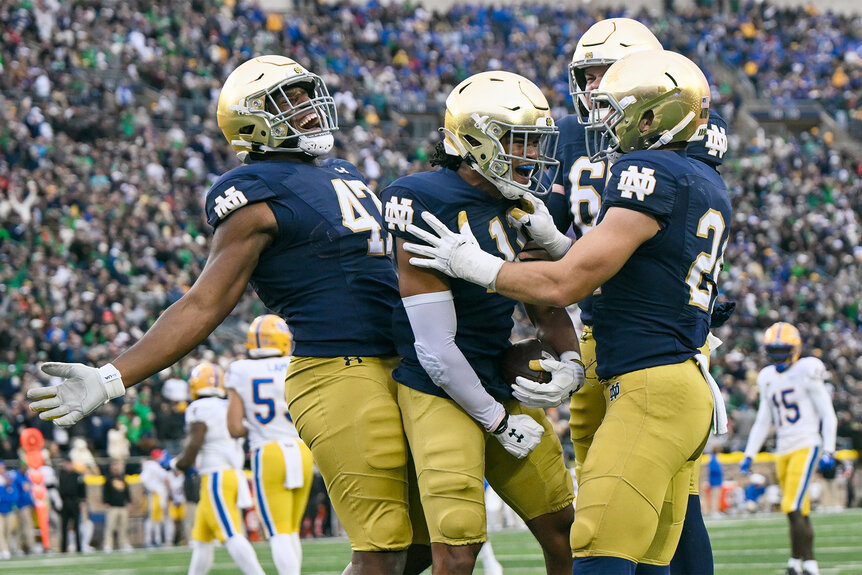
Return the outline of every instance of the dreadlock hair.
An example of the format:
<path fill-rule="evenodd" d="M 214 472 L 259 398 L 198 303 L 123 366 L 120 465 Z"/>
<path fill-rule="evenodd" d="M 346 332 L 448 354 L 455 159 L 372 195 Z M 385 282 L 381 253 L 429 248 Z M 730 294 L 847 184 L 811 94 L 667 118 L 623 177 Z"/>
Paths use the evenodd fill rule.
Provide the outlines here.
<path fill-rule="evenodd" d="M 435 146 L 429 159 L 431 166 L 440 166 L 457 172 L 463 161 L 461 157 L 446 153 L 443 141 L 439 141 Z"/>

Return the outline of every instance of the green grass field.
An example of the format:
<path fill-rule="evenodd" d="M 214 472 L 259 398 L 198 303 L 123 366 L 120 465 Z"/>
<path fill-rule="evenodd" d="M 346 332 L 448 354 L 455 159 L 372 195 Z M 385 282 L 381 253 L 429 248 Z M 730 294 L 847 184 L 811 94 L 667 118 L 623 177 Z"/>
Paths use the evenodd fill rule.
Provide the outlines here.
<path fill-rule="evenodd" d="M 707 521 L 713 544 L 717 575 L 733 575 L 782 574 L 789 552 L 787 521 L 784 515 L 773 514 L 746 518 L 731 518 Z M 141 550 L 126 554 L 48 555 L 0 561 L 0 574 L 91 575 L 105 574 L 118 575 L 186 573 L 190 552 L 185 548 Z M 853 510 L 838 514 L 817 514 L 813 516 L 816 554 L 823 574 L 857 575 L 862 573 L 862 510 Z M 538 545 L 527 531 L 505 531 L 491 534 L 491 540 L 498 558 L 508 575 L 544 574 L 542 557 Z M 344 539 L 303 540 L 304 559 L 303 574 L 339 575 L 349 559 L 349 547 Z M 211 573 L 239 573 L 226 551 L 220 547 Z M 266 573 L 275 573 L 268 546 L 258 543 L 255 547 Z M 482 573 L 481 564 L 475 572 Z"/>

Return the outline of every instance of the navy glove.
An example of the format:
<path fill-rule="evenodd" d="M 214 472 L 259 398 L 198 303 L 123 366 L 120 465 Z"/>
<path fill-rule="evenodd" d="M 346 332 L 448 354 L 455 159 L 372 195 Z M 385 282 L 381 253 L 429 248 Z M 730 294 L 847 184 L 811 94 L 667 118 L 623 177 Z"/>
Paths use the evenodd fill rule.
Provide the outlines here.
<path fill-rule="evenodd" d="M 721 327 L 731 316 L 734 312 L 736 307 L 736 302 L 732 301 L 727 302 L 716 303 L 713 309 L 710 320 L 710 328 L 716 328 Z"/>
<path fill-rule="evenodd" d="M 827 473 L 835 468 L 836 462 L 834 454 L 826 452 L 820 459 L 818 468 L 821 473 Z"/>

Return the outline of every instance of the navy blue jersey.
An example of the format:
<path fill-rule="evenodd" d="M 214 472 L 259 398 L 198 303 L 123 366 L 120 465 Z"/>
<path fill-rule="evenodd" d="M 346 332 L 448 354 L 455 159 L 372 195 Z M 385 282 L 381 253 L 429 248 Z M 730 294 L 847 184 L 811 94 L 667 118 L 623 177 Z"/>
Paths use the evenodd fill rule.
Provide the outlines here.
<path fill-rule="evenodd" d="M 391 254 L 391 238 L 384 228 L 380 201 L 368 187 L 356 167 L 343 160 L 328 160 L 319 165 L 288 161 L 264 161 L 238 167 L 221 176 L 206 195 L 207 220 L 214 228 L 233 212 L 248 204 L 265 201 L 274 213 L 279 229 L 276 241 L 262 253 L 249 282 L 266 306 L 286 320 L 293 333 L 296 355 L 322 357 L 391 355 L 395 353 L 391 327 L 393 309 L 400 301 Z"/>
<path fill-rule="evenodd" d="M 413 242 L 417 239 L 404 230 L 411 223 L 430 231 L 420 215 L 423 211 L 430 211 L 452 230 L 458 230 L 458 212 L 465 211 L 472 231 L 483 250 L 513 262 L 525 242 L 508 223 L 506 213 L 515 203 L 509 200 L 492 198 L 484 191 L 467 183 L 454 171 L 447 168 L 411 175 L 398 179 L 382 192 L 388 230 L 396 236 Z M 511 391 L 499 375 L 498 356 L 511 345 L 509 339 L 513 325 L 514 300 L 460 279 L 450 279 L 457 319 L 456 344 L 480 378 L 481 383 L 491 395 L 501 400 L 511 398 Z M 394 373 L 394 378 L 406 386 L 446 398 L 445 392 L 435 385 L 419 363 L 414 348 L 414 336 L 403 306 L 399 306 L 395 313 L 394 329 L 397 351 L 404 359 Z"/>
<path fill-rule="evenodd" d="M 579 123 L 575 114 L 562 119 L 558 124 L 560 133 L 556 156 L 560 164 L 554 183 L 564 186 L 564 194 L 550 193 L 546 202 L 559 230 L 565 233 L 571 227 L 575 237 L 579 238 L 597 224 L 602 204 L 602 195 L 608 175 L 607 161 L 590 162 L 585 143 L 585 126 Z M 593 305 L 594 295 L 581 301 L 578 305 L 581 311 L 581 321 L 590 326 L 593 321 Z"/>
<path fill-rule="evenodd" d="M 729 233 L 731 210 L 727 189 L 716 171 L 704 163 L 687 158 L 685 151 L 634 151 L 624 155 L 613 167 L 603 197 L 602 216 L 613 206 L 645 212 L 657 220 L 662 230 L 640 246 L 617 274 L 602 285 L 601 297 L 595 302 L 594 331 L 597 354 L 597 374 L 601 379 L 654 366 L 679 363 L 693 356 L 706 339 L 710 321 L 710 309 Z"/>
<path fill-rule="evenodd" d="M 700 161 L 716 169 L 723 163 L 724 157 L 728 149 L 728 144 L 727 125 L 723 118 L 716 112 L 710 109 L 706 135 L 699 141 L 690 143 L 686 148 L 687 154 L 689 157 Z"/>

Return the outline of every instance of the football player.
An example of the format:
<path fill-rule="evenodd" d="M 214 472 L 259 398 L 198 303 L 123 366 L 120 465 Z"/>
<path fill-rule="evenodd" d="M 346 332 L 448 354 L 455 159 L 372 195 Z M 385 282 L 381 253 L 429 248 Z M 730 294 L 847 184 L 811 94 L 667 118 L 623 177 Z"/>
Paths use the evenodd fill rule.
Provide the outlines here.
<path fill-rule="evenodd" d="M 191 402 L 185 412 L 188 440 L 183 452 L 169 463 L 174 471 L 186 472 L 194 465 L 201 477 L 201 498 L 197 507 L 192 530 L 192 555 L 188 571 L 189 575 L 203 575 L 209 572 L 214 558 L 214 538 L 223 544 L 243 574 L 264 574 L 252 546 L 244 535 L 240 509 L 251 507 L 248 483 L 242 470 L 244 459 L 241 442 L 231 437 L 227 427 L 227 405 L 224 388 L 224 371 L 217 364 L 202 362 L 192 370 L 189 380 L 189 390 Z"/>
<path fill-rule="evenodd" d="M 447 98 L 442 142 L 431 161 L 442 168 L 397 179 L 382 194 L 388 228 L 396 236 L 399 283 L 403 305 L 395 315 L 396 342 L 403 361 L 395 371 L 406 432 L 415 461 L 421 495 L 431 537 L 435 573 L 472 573 L 477 554 L 487 537 L 483 477 L 526 522 L 544 549 L 547 573 L 570 573 L 572 564 L 566 536 L 572 519 L 573 484 L 563 461 L 561 443 L 539 407 L 528 408 L 517 401 L 500 375 L 498 356 L 509 347 L 515 301 L 462 280 L 452 280 L 439 272 L 410 266 L 402 247 L 410 226 L 422 223 L 422 214 L 435 214 L 450 225 L 475 229 L 481 246 L 507 260 L 514 260 L 525 241 L 507 221 L 507 213 L 525 193 L 538 191 L 545 168 L 554 166 L 553 153 L 557 135 L 546 98 L 535 84 L 514 73 L 495 71 L 473 75 L 457 85 Z M 556 349 L 561 360 L 542 360 L 542 367 L 553 374 L 546 388 L 558 394 L 552 405 L 557 405 L 584 382 L 573 324 L 564 309 L 537 310 L 539 335 Z"/>
<path fill-rule="evenodd" d="M 770 431 L 770 424 L 776 428 L 776 470 L 782 493 L 781 510 L 788 515 L 790 526 L 791 554 L 787 566 L 787 575 L 819 575 L 819 570 L 813 547 L 813 528 L 809 518 L 810 508 L 808 486 L 818 461 L 821 470 L 831 470 L 835 465 L 837 420 L 832 403 L 824 383 L 827 374 L 824 364 L 815 357 L 800 358 L 801 338 L 798 329 L 787 322 L 779 322 L 768 328 L 764 334 L 763 345 L 769 364 L 758 373 L 759 407 L 745 450 L 745 458 L 739 468 L 744 473 L 750 473 L 752 458 L 756 456 Z"/>
<path fill-rule="evenodd" d="M 582 468 L 576 514 L 571 534 L 575 573 L 634 573 L 639 561 L 665 571 L 676 547 L 688 497 L 691 462 L 700 456 L 713 419 L 719 432 L 726 427 L 726 413 L 713 413 L 717 388 L 698 349 L 705 342 L 710 323 L 709 309 L 728 232 L 731 210 L 726 188 L 708 167 L 685 157 L 686 142 L 703 137 L 708 117 L 709 85 L 699 68 L 685 57 L 668 51 L 644 51 L 626 55 L 609 67 L 597 89 L 590 92 L 587 143 L 590 162 L 618 156 L 604 191 L 598 224 L 555 262 L 509 262 L 485 252 L 466 227 L 458 234 L 425 212 L 423 219 L 435 229 L 436 237 L 413 225 L 408 229 L 426 244 L 405 243 L 404 250 L 417 254 L 409 263 L 462 278 L 515 299 L 549 305 L 567 305 L 584 299 L 601 286 L 601 296 L 593 303 L 598 377 L 602 385 L 607 409 Z"/>
<path fill-rule="evenodd" d="M 714 563 L 709 535 L 704 522 L 699 494 L 700 486 L 701 457 L 692 463 L 691 478 L 689 488 L 689 498 L 683 527 L 678 546 L 670 565 L 671 575 L 684 575 L 691 573 L 710 575 L 714 572 Z M 724 120 L 717 112 L 710 110 L 706 136 L 701 140 L 690 143 L 686 149 L 689 158 L 711 167 L 717 173 L 727 151 L 727 125 Z M 735 310 L 735 302 L 716 303 L 717 289 L 712 294 L 710 329 L 721 327 Z M 709 361 L 710 355 L 721 344 L 721 340 L 709 333 L 705 344 L 699 348 L 704 357 Z"/>
<path fill-rule="evenodd" d="M 280 575 L 299 575 L 302 555 L 299 533 L 313 479 L 313 465 L 311 451 L 299 437 L 285 403 L 284 383 L 290 361 L 291 337 L 286 321 L 276 315 L 268 314 L 255 318 L 248 329 L 246 345 L 250 359 L 235 361 L 228 368 L 225 382 L 229 398 L 228 427 L 233 437 L 248 437 L 253 478 L 253 489 L 255 504 L 272 551 L 273 560 Z"/>
<path fill-rule="evenodd" d="M 217 120 L 223 134 L 244 164 L 218 178 L 206 196 L 206 215 L 215 230 L 206 267 L 192 287 L 162 315 L 140 340 L 110 363 L 97 368 L 76 364 L 44 363 L 43 372 L 63 379 L 56 385 L 30 390 L 31 408 L 63 427 L 74 424 L 106 401 L 123 395 L 126 388 L 173 364 L 201 343 L 235 307 L 249 282 L 268 309 L 291 321 L 295 347 L 288 371 L 287 402 L 297 430 L 311 450 L 324 479 L 335 510 L 351 541 L 353 573 L 398 573 L 404 568 L 410 544 L 427 540 L 419 504 L 409 505 L 408 451 L 391 371 L 397 363 L 392 335 L 392 312 L 399 301 L 397 279 L 392 263 L 390 238 L 384 227 L 380 203 L 355 166 L 341 159 L 317 160 L 332 149 L 338 121 L 333 101 L 322 78 L 285 56 L 258 56 L 240 65 L 226 79 L 219 98 Z M 367 495 L 361 499 L 354 497 L 358 489 Z"/>
<path fill-rule="evenodd" d="M 145 490 L 147 497 L 147 517 L 144 523 L 144 543 L 146 547 L 161 546 L 165 540 L 166 516 L 166 511 L 168 503 L 168 477 L 169 473 L 162 464 L 165 454 L 162 449 L 153 449 L 150 454 L 150 458 L 143 462 L 140 477 L 141 483 Z"/>
<path fill-rule="evenodd" d="M 575 237 L 579 238 L 596 226 L 602 203 L 602 194 L 609 171 L 607 160 L 591 161 L 586 149 L 585 127 L 589 104 L 588 93 L 597 88 L 607 68 L 624 55 L 647 50 L 662 50 L 662 45 L 649 29 L 638 21 L 627 18 L 612 18 L 595 23 L 579 39 L 569 67 L 569 86 L 576 113 L 559 121 L 560 139 L 556 156 L 560 163 L 547 205 L 556 227 L 561 233 L 571 228 Z M 581 320 L 584 326 L 580 341 L 581 356 L 586 369 L 587 384 L 572 396 L 570 404 L 570 432 L 575 454 L 575 474 L 579 474 L 595 433 L 605 413 L 605 405 L 601 387 L 595 375 L 596 362 L 595 343 L 592 333 L 594 295 L 578 303 Z M 713 572 L 711 547 L 700 509 L 699 495 L 699 461 L 692 466 L 691 492 L 684 529 L 677 551 L 678 558 L 672 564 L 672 571 L 682 573 L 695 572 L 708 575 Z M 707 137 L 688 145 L 688 156 L 718 168 L 727 150 L 726 122 L 716 113 L 711 110 Z M 535 214 L 520 214 L 519 222 L 534 230 L 533 235 L 542 239 L 555 237 L 552 228 L 545 222 L 546 233 L 537 235 L 535 228 L 542 229 L 543 223 Z M 709 358 L 709 349 L 701 348 L 705 356 Z M 556 243 L 566 246 L 560 238 Z"/>

